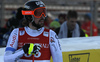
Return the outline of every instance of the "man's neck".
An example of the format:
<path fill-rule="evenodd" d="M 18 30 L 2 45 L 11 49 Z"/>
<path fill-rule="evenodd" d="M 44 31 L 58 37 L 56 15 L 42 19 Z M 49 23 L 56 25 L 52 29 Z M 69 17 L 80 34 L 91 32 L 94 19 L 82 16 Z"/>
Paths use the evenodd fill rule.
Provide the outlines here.
<path fill-rule="evenodd" d="M 29 23 L 29 28 L 36 30 L 37 28 L 32 25 L 32 23 Z"/>

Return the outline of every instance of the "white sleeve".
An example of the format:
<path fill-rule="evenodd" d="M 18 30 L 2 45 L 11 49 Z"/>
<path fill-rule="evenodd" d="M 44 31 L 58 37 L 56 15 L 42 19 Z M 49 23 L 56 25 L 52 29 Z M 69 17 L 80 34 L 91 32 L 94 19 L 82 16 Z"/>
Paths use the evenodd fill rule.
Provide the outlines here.
<path fill-rule="evenodd" d="M 20 57 L 22 57 L 23 54 L 24 54 L 24 52 L 23 49 L 19 49 L 19 50 L 17 50 L 17 46 L 18 46 L 18 30 L 20 30 L 18 28 L 13 30 L 11 33 L 9 39 L 8 39 L 8 43 L 7 43 L 6 50 L 5 50 L 5 54 L 4 54 L 4 62 L 8 62 L 9 61 L 9 62 L 15 62 L 17 59 L 19 59 Z M 16 51 L 17 50 L 17 51 Z"/>
<path fill-rule="evenodd" d="M 19 59 L 24 55 L 24 53 L 23 49 L 20 49 L 14 52 L 10 51 L 6 51 L 4 55 L 4 62 L 9 62 L 7 61 L 11 62 L 15 62 Z"/>
<path fill-rule="evenodd" d="M 6 48 L 6 51 L 10 51 L 8 50 L 12 51 L 12 52 L 16 50 L 18 45 L 18 33 L 19 29 L 17 28 L 13 30 L 10 35 L 8 41 Z"/>
<path fill-rule="evenodd" d="M 61 47 L 59 42 L 58 37 L 54 31 L 50 30 L 50 47 L 51 53 L 53 60 L 53 62 L 63 62 L 62 55 Z"/>

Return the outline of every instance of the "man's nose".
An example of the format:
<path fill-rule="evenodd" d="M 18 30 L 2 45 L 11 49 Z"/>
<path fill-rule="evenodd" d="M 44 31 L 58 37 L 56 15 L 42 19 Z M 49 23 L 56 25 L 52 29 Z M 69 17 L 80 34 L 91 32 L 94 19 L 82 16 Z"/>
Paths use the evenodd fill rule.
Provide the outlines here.
<path fill-rule="evenodd" d="M 44 19 L 45 19 L 45 16 L 42 14 L 41 18 Z"/>

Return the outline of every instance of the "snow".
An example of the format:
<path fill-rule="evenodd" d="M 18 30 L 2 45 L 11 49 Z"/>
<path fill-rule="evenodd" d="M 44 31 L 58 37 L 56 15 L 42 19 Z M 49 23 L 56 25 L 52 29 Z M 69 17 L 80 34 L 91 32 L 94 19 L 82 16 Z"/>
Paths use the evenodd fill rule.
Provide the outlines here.
<path fill-rule="evenodd" d="M 3 61 L 4 57 L 3 59 L 4 55 L 5 47 L 1 48 L 0 49 L 0 62 L 5 62 Z"/>
<path fill-rule="evenodd" d="M 100 49 L 100 36 L 96 36 L 94 37 L 81 37 L 73 38 L 69 38 L 59 39 L 61 44 L 61 47 L 63 52 L 74 51 L 83 50 L 96 49 Z"/>

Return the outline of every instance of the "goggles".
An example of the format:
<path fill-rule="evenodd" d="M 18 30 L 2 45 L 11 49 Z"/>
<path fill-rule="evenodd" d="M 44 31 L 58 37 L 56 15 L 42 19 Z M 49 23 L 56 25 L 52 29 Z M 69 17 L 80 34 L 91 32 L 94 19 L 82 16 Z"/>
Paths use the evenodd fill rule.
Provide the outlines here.
<path fill-rule="evenodd" d="M 33 10 L 34 11 L 28 10 L 22 10 L 22 15 L 34 15 L 34 17 L 39 18 L 43 15 L 45 18 L 46 16 L 46 8 L 44 7 L 40 7 Z"/>

